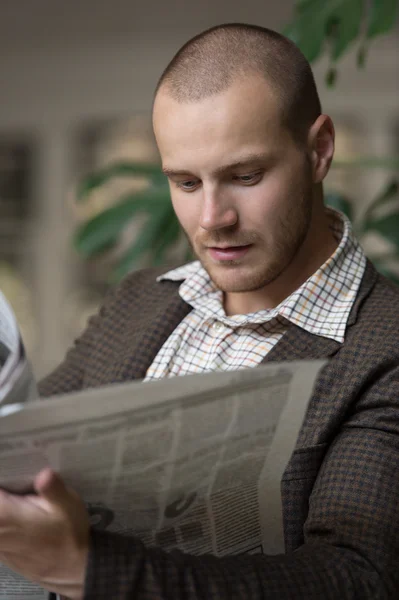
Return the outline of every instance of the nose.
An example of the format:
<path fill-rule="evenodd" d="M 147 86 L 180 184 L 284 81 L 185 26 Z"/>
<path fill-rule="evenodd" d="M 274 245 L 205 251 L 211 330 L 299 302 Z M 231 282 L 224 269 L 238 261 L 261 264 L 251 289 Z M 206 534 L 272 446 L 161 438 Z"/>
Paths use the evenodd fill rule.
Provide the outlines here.
<path fill-rule="evenodd" d="M 206 190 L 204 185 L 203 190 L 203 195 L 200 219 L 200 226 L 207 231 L 214 231 L 220 229 L 235 226 L 238 220 L 238 213 L 231 200 L 225 197 L 215 189 L 210 190 Z"/>

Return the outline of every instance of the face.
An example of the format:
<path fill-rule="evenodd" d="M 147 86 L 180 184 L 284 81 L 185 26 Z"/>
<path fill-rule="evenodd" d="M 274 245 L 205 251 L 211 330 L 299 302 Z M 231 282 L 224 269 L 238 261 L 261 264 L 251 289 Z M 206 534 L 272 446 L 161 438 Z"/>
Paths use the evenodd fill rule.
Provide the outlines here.
<path fill-rule="evenodd" d="M 165 172 L 169 179 L 172 202 L 177 216 L 196 254 L 218 288 L 225 292 L 238 293 L 260 290 L 278 278 L 293 261 L 308 234 L 312 218 L 314 175 L 309 154 L 295 143 L 281 122 L 278 101 L 266 83 L 257 77 L 233 85 L 224 93 L 193 103 L 178 103 L 162 89 L 155 100 L 153 119 L 154 129 Z"/>

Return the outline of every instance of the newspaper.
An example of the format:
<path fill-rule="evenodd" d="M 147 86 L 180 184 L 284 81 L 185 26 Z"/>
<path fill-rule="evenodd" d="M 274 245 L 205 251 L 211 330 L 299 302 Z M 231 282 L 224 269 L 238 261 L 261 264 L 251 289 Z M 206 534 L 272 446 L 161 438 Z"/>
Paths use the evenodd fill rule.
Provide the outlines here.
<path fill-rule="evenodd" d="M 84 498 L 93 526 L 136 536 L 149 545 L 157 545 L 167 550 L 176 548 L 192 554 L 211 553 L 217 556 L 240 553 L 259 553 L 276 554 L 284 551 L 280 484 L 282 475 L 295 446 L 315 380 L 324 363 L 319 361 L 272 364 L 253 369 L 179 377 L 158 381 L 117 384 L 48 399 L 6 405 L 7 413 L 0 417 L 0 487 L 16 493 L 32 491 L 32 479 L 42 467 L 51 466 Z M 48 593 L 0 566 L 0 600 L 44 600 Z"/>

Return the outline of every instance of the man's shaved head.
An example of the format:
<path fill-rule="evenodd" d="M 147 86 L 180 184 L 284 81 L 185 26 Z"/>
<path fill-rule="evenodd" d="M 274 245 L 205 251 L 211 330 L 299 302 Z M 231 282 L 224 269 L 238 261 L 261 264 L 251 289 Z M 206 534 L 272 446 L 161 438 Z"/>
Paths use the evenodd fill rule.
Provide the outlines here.
<path fill-rule="evenodd" d="M 155 96 L 161 88 L 180 103 L 192 103 L 220 93 L 229 88 L 232 83 L 247 76 L 259 75 L 267 81 L 281 103 L 281 112 L 282 122 L 290 131 L 296 141 L 303 143 L 309 128 L 321 113 L 320 102 L 310 65 L 298 48 L 288 39 L 276 32 L 259 26 L 232 23 L 217 26 L 207 30 L 188 41 L 176 54 L 163 73 L 158 83 Z"/>

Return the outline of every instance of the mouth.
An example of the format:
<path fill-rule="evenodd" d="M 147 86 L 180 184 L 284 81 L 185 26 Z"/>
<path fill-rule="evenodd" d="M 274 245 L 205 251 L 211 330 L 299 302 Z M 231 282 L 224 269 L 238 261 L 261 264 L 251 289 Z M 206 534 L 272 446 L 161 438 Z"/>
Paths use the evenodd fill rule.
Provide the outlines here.
<path fill-rule="evenodd" d="M 212 259 L 217 262 L 229 261 L 234 260 L 238 260 L 244 257 L 249 250 L 251 248 L 252 244 L 238 246 L 208 247 L 208 251 Z"/>

